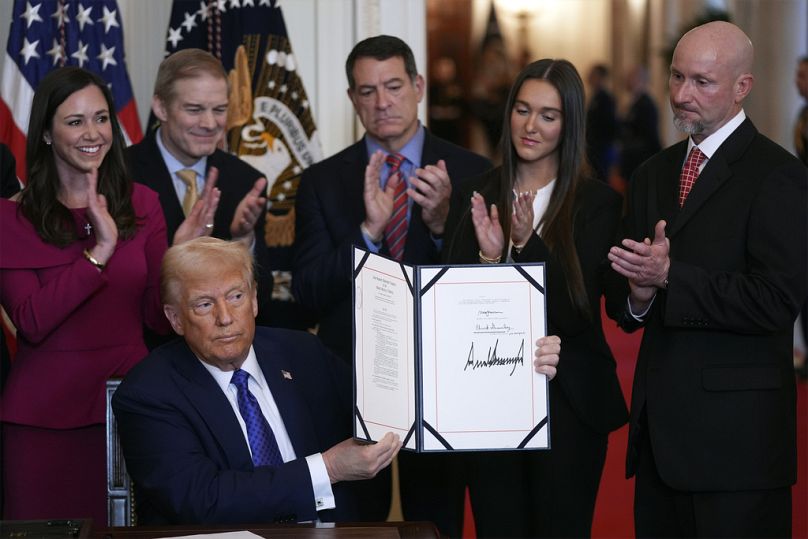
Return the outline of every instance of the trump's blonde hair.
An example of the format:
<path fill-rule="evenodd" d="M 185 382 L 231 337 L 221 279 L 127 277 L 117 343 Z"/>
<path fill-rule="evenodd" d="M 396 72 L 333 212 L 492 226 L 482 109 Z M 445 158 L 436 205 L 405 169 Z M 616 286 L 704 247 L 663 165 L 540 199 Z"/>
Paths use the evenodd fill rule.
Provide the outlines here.
<path fill-rule="evenodd" d="M 255 287 L 254 278 L 253 258 L 249 250 L 241 241 L 228 241 L 211 237 L 203 236 L 171 247 L 166 252 L 161 265 L 161 296 L 163 304 L 170 305 L 176 305 L 179 300 L 182 284 L 185 279 L 206 274 L 213 268 L 219 269 L 226 267 L 241 271 L 245 281 L 251 290 Z"/>

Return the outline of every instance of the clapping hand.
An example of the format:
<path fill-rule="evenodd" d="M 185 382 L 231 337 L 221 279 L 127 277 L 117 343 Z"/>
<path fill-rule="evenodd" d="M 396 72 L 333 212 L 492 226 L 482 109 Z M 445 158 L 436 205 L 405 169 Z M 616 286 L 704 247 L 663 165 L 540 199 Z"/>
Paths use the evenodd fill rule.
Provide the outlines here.
<path fill-rule="evenodd" d="M 197 200 L 188 216 L 183 221 L 176 231 L 174 235 L 172 244 L 176 245 L 197 237 L 208 236 L 212 234 L 215 213 L 217 209 L 221 194 L 219 189 L 215 187 L 218 177 L 218 169 L 210 166 L 201 197 Z"/>
<path fill-rule="evenodd" d="M 382 240 L 383 233 L 392 215 L 395 192 L 399 184 L 403 180 L 400 173 L 393 174 L 388 179 L 384 190 L 380 186 L 381 169 L 385 161 L 384 153 L 378 149 L 371 157 L 365 170 L 364 189 L 364 200 L 366 217 L 363 225 L 371 240 L 378 241 Z"/>
<path fill-rule="evenodd" d="M 484 198 L 479 193 L 474 192 L 471 198 L 471 215 L 475 233 L 482 255 L 489 259 L 496 260 L 501 256 L 504 245 L 504 233 L 501 226 L 496 205 L 491 204 L 489 215 Z"/>
<path fill-rule="evenodd" d="M 534 230 L 533 223 L 534 217 L 533 204 L 536 193 L 524 192 L 517 195 L 513 203 L 514 211 L 512 216 L 511 235 L 511 240 L 514 246 L 524 247 Z"/>
<path fill-rule="evenodd" d="M 669 253 L 670 249 L 670 241 L 665 234 L 666 221 L 661 220 L 655 225 L 654 239 L 645 238 L 643 242 L 639 242 L 629 239 L 624 239 L 621 243 L 623 247 L 613 246 L 608 253 L 608 257 L 614 270 L 628 279 L 631 289 L 632 310 L 643 311 L 656 293 L 656 289 L 666 287 L 667 278 L 670 265 Z"/>
<path fill-rule="evenodd" d="M 407 191 L 408 196 L 422 207 L 422 219 L 431 232 L 435 235 L 439 235 L 443 233 L 449 210 L 450 199 L 452 188 L 446 165 L 444 160 L 439 160 L 437 165 L 429 165 L 415 170 L 415 176 L 410 178 L 410 186 Z"/>
<path fill-rule="evenodd" d="M 117 226 L 113 218 L 108 211 L 107 202 L 105 196 L 98 192 L 98 169 L 94 168 L 87 172 L 88 182 L 88 208 L 87 212 L 88 218 L 92 225 L 96 240 L 96 244 L 92 249 L 90 254 L 101 264 L 106 264 L 113 253 L 117 244 L 118 234 Z"/>
<path fill-rule="evenodd" d="M 248 246 L 252 244 L 255 236 L 255 225 L 262 213 L 266 211 L 266 205 L 267 199 L 265 195 L 265 191 L 267 184 L 266 178 L 262 177 L 256 181 L 251 189 L 240 202 L 236 209 L 230 228 L 231 237 L 235 240 L 239 240 L 246 243 Z"/>

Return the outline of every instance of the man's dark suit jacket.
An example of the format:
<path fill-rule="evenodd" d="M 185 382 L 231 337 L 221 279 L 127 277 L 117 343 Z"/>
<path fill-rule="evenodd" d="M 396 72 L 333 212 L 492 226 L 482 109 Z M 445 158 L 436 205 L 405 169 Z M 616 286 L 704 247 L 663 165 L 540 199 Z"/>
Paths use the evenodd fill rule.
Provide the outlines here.
<path fill-rule="evenodd" d="M 165 218 L 169 243 L 185 217 L 170 174 L 163 160 L 156 141 L 156 131 L 152 131 L 139 143 L 126 148 L 127 165 L 133 181 L 146 185 L 158 194 Z M 206 165 L 208 170 L 214 165 L 220 173 L 216 186 L 221 192 L 221 197 L 214 219 L 213 237 L 228 240 L 232 239 L 230 232 L 230 226 L 238 204 L 251 189 L 258 178 L 262 177 L 262 173 L 237 157 L 217 149 L 212 155 L 208 156 Z M 259 290 L 259 320 L 264 320 L 270 311 L 268 307 L 273 285 L 273 281 L 264 233 L 265 215 L 262 213 L 255 225 L 255 242 L 254 255 L 257 266 L 256 274 Z"/>
<path fill-rule="evenodd" d="M 635 473 L 641 430 L 647 427 L 659 475 L 668 486 L 681 491 L 730 491 L 786 487 L 796 480 L 796 425 L 795 382 L 792 364 L 793 324 L 806 295 L 806 168 L 793 156 L 760 134 L 748 118 L 729 136 L 703 168 L 681 211 L 677 204 L 679 177 L 687 148 L 687 139 L 657 154 L 637 169 L 628 194 L 627 233 L 635 240 L 653 236 L 656 221 L 666 219 L 671 261 L 667 290 L 659 290 L 647 317 L 633 385 L 627 470 L 629 476 Z M 626 314 L 620 324 L 629 331 L 639 324 Z"/>
<path fill-rule="evenodd" d="M 335 155 L 308 168 L 303 174 L 298 190 L 296 204 L 296 235 L 293 271 L 293 292 L 299 302 L 314 312 L 319 320 L 318 335 L 323 342 L 350 365 L 353 361 L 351 290 L 352 284 L 352 245 L 367 248 L 359 227 L 365 218 L 363 191 L 365 169 L 368 162 L 366 143 L 363 139 Z M 402 506 L 406 519 L 431 520 L 446 534 L 460 534 L 453 528 L 454 514 L 462 511 L 462 489 L 448 489 L 448 472 L 445 455 L 410 455 L 403 453 L 399 455 Z M 459 185 L 461 180 L 481 173 L 492 166 L 488 160 L 437 137 L 426 131 L 422 153 L 422 166 L 444 160 L 454 189 Z M 420 205 L 413 204 L 402 261 L 412 264 L 426 264 L 439 262 L 439 253 L 422 218 Z M 374 480 L 358 482 L 363 520 L 385 520 L 390 506 L 391 474 L 385 469 Z M 380 253 L 386 256 L 389 252 L 385 243 Z"/>
<path fill-rule="evenodd" d="M 248 446 L 233 409 L 220 387 L 183 340 L 176 340 L 158 349 L 130 371 L 115 393 L 112 401 L 127 467 L 135 485 L 138 517 L 140 524 L 243 523 L 322 520 L 352 520 L 354 507 L 345 483 L 333 485 L 336 502 L 335 510 L 317 512 L 305 456 L 324 451 L 351 435 L 350 397 L 342 392 L 349 374 L 343 363 L 326 350 L 316 338 L 304 332 L 257 327 L 253 346 L 298 458 L 276 469 L 253 466 Z"/>
<path fill-rule="evenodd" d="M 319 338 L 342 358 L 349 362 L 353 360 L 351 304 L 352 267 L 351 263 L 352 245 L 367 248 L 359 227 L 365 218 L 363 193 L 365 168 L 368 162 L 365 138 L 335 155 L 308 168 L 303 174 L 298 190 L 296 205 L 296 233 L 293 280 L 293 292 L 299 302 L 316 313 L 319 318 Z M 458 186 L 461 180 L 481 173 L 491 167 L 491 163 L 484 158 L 433 135 L 426 131 L 422 155 L 422 166 L 444 160 L 454 189 Z M 403 262 L 413 264 L 437 263 L 439 254 L 422 218 L 420 205 L 413 204 L 403 258 Z M 387 245 L 383 244 L 381 254 L 388 255 Z"/>

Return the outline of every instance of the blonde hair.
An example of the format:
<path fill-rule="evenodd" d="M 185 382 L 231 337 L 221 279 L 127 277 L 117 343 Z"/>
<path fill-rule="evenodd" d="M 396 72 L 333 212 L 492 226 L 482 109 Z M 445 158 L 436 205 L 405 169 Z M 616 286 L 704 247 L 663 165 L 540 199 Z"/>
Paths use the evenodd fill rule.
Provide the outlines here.
<path fill-rule="evenodd" d="M 165 103 L 170 103 L 174 97 L 174 86 L 178 80 L 198 77 L 205 74 L 228 81 L 227 74 L 220 60 L 208 52 L 200 49 L 191 48 L 178 51 L 165 58 L 160 64 L 155 82 L 154 95 Z"/>
<path fill-rule="evenodd" d="M 203 236 L 171 247 L 166 252 L 161 265 L 161 296 L 163 304 L 175 305 L 179 301 L 180 289 L 185 278 L 191 275 L 200 275 L 213 268 L 229 267 L 240 270 L 250 289 L 254 286 L 253 258 L 247 247 L 240 241 L 227 241 L 211 237 Z"/>

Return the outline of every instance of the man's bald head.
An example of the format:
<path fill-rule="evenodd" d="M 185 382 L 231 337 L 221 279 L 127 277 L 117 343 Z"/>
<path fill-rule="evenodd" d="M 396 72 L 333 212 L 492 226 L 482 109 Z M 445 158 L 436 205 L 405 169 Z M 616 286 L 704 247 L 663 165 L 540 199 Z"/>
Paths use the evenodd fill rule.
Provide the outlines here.
<path fill-rule="evenodd" d="M 745 74 L 751 74 L 754 58 L 754 49 L 750 39 L 740 28 L 731 23 L 723 21 L 713 21 L 694 28 L 688 32 L 682 37 L 677 45 L 677 49 L 682 45 L 695 47 L 708 51 L 714 52 L 716 59 L 732 72 L 736 77 Z"/>
<path fill-rule="evenodd" d="M 712 134 L 741 111 L 743 101 L 751 90 L 753 82 L 752 69 L 754 54 L 752 43 L 743 31 L 733 24 L 722 21 L 715 21 L 697 27 L 686 33 L 677 44 L 671 65 L 670 96 L 676 126 L 692 136 L 697 143 Z"/>

